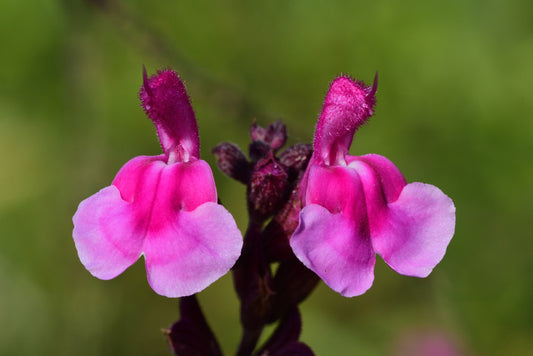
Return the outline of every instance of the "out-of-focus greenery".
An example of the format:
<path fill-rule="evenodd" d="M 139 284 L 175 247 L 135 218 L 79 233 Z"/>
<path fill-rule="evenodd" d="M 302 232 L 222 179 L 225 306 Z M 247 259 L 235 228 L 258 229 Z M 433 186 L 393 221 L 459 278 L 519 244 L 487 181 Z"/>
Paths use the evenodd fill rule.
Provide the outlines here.
<path fill-rule="evenodd" d="M 466 354 L 521 355 L 533 351 L 533 271 L 531 226 L 533 217 L 533 2 L 528 0 L 402 1 L 306 1 L 302 0 L 244 1 L 38 0 L 0 1 L 0 146 L 2 161 L 0 177 L 0 355 L 169 355 L 161 330 L 178 318 L 177 301 L 156 295 L 147 284 L 142 260 L 113 281 L 95 280 L 79 262 L 71 236 L 71 218 L 81 200 L 109 184 L 118 169 L 129 159 L 139 154 L 158 154 L 160 150 L 151 122 L 144 117 L 137 98 L 143 62 L 151 73 L 167 65 L 178 70 L 187 84 L 199 122 L 203 157 L 215 168 L 210 149 L 221 141 L 232 141 L 246 148 L 248 128 L 255 117 L 262 126 L 281 117 L 288 127 L 291 143 L 311 141 L 315 123 L 329 81 L 342 72 L 370 82 L 378 69 L 380 75 L 375 117 L 355 135 L 352 154 L 377 153 L 387 156 L 402 170 L 408 180 L 433 183 L 454 199 L 457 209 L 457 231 L 440 266 L 425 280 L 397 275 L 379 259 L 373 288 L 361 297 L 345 299 L 322 284 L 302 306 L 303 339 L 320 355 L 393 355 L 407 338 L 421 340 L 428 331 L 449 340 Z M 201 302 L 225 351 L 231 355 L 239 338 L 237 303 L 228 275 L 200 294 Z M 246 223 L 243 187 L 215 170 L 219 196 L 244 230 Z"/>

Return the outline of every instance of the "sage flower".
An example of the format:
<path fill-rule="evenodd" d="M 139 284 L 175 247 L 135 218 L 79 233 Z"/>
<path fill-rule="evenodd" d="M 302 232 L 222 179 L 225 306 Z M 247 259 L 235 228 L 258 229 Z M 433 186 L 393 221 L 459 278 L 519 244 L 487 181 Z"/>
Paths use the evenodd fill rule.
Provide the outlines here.
<path fill-rule="evenodd" d="M 184 86 L 176 73 L 166 69 L 149 78 L 144 70 L 144 82 L 139 93 L 142 106 L 155 125 L 164 154 L 156 156 L 141 156 L 131 159 L 119 170 L 112 184 L 81 202 L 73 218 L 74 225 L 73 236 L 81 263 L 96 277 L 105 280 L 114 278 L 144 255 L 148 282 L 156 293 L 169 297 L 182 297 L 201 291 L 230 270 L 240 255 L 242 244 L 242 237 L 231 214 L 217 202 L 217 193 L 212 172 L 208 164 L 199 158 L 199 137 L 196 119 Z"/>
<path fill-rule="evenodd" d="M 333 81 L 326 96 L 323 108 L 315 131 L 314 152 L 302 182 L 302 208 L 299 218 L 299 225 L 289 241 L 293 251 L 302 263 L 317 274 L 329 287 L 346 297 L 361 295 L 371 287 L 374 277 L 375 254 L 379 254 L 391 268 L 400 274 L 425 278 L 441 260 L 454 233 L 455 223 L 455 208 L 451 199 L 435 186 L 416 182 L 408 184 L 398 168 L 388 158 L 375 154 L 356 156 L 348 155 L 355 131 L 373 114 L 378 77 L 371 88 L 361 82 L 342 76 Z"/>

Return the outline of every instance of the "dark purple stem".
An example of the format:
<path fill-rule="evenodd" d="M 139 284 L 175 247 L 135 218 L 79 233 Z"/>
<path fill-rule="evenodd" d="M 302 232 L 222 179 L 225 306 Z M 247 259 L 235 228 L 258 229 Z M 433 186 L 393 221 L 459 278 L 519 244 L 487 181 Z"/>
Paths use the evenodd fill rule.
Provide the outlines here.
<path fill-rule="evenodd" d="M 276 334 L 269 343 L 256 352 L 272 355 L 312 355 L 310 349 L 304 344 L 298 341 L 300 322 L 297 306 L 310 294 L 318 282 L 318 277 L 304 266 L 294 255 L 289 244 L 289 239 L 298 225 L 301 206 L 299 192 L 299 186 L 312 153 L 311 145 L 297 145 L 289 147 L 277 156 L 276 151 L 285 144 L 286 136 L 285 126 L 280 120 L 265 129 L 254 123 L 251 129 L 250 160 L 247 160 L 242 151 L 234 145 L 226 143 L 218 145 L 213 151 L 217 159 L 217 164 L 225 174 L 247 185 L 247 196 L 249 219 L 249 225 L 245 234 L 242 252 L 232 271 L 235 289 L 240 301 L 240 317 L 243 330 L 237 356 L 248 356 L 254 353 L 265 325 L 282 320 L 283 327 L 278 326 Z M 276 275 L 272 275 L 271 263 L 280 263 Z"/>
<path fill-rule="evenodd" d="M 264 265 L 260 260 L 260 254 L 258 249 L 262 224 L 255 222 L 251 220 L 244 239 L 244 243 L 242 253 L 233 270 L 235 288 L 240 299 L 241 303 L 241 321 L 243 328 L 243 333 L 237 354 L 240 356 L 251 355 L 258 341 L 264 326 L 264 322 L 262 316 L 261 304 L 265 291 L 265 279 L 267 271 L 264 269 Z"/>
<path fill-rule="evenodd" d="M 242 339 L 238 349 L 237 356 L 247 356 L 252 355 L 252 353 L 255 348 L 263 330 L 263 326 L 259 329 L 253 329 L 255 330 L 248 329 L 244 329 Z"/>

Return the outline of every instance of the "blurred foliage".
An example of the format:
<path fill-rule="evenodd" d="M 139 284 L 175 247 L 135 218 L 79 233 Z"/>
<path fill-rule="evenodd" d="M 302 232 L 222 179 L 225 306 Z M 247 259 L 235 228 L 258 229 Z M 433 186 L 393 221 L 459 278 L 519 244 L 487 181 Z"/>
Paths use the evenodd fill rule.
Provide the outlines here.
<path fill-rule="evenodd" d="M 380 77 L 376 115 L 356 134 L 352 154 L 381 153 L 397 164 L 408 180 L 434 183 L 456 201 L 458 229 L 444 259 L 427 280 L 399 276 L 378 260 L 374 287 L 362 297 L 346 299 L 322 286 L 303 304 L 303 339 L 320 355 L 395 355 L 396 347 L 406 336 L 430 330 L 445 336 L 466 354 L 518 355 L 533 350 L 533 300 L 531 227 L 533 131 L 533 2 L 524 0 L 408 1 L 212 1 L 26 0 L 0 2 L 0 146 L 3 164 L 0 173 L 0 355 L 169 355 L 161 330 L 178 318 L 177 301 L 158 296 L 147 285 L 142 260 L 113 281 L 97 281 L 79 263 L 71 236 L 71 217 L 80 201 L 110 183 L 117 170 L 134 155 L 160 153 L 153 127 L 140 108 L 137 97 L 143 62 L 151 73 L 167 65 L 178 70 L 187 84 L 199 122 L 203 157 L 214 167 L 210 149 L 221 141 L 232 141 L 246 148 L 248 128 L 254 118 L 264 125 L 280 117 L 286 122 L 291 142 L 311 142 L 316 119 L 329 81 L 342 72 L 370 82 L 378 69 Z M 228 275 L 200 294 L 200 299 L 225 351 L 231 354 L 239 339 L 237 304 Z M 220 197 L 244 230 L 246 223 L 244 188 L 214 170 Z"/>

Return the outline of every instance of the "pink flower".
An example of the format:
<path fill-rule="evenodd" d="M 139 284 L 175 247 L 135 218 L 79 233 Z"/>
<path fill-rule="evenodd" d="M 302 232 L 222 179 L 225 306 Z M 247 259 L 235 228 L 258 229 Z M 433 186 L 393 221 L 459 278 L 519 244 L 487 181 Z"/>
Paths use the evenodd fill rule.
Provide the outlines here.
<path fill-rule="evenodd" d="M 350 297 L 362 294 L 371 287 L 374 277 L 375 253 L 379 254 L 392 269 L 401 274 L 425 278 L 441 260 L 454 233 L 455 221 L 455 208 L 451 199 L 435 186 L 416 182 L 408 184 L 396 166 L 385 157 L 374 154 L 351 157 L 348 153 L 355 131 L 373 114 L 377 77 L 373 87 L 367 87 L 361 82 L 345 77 L 340 77 L 334 80 L 326 96 L 324 106 L 315 131 L 314 152 L 302 183 L 302 194 L 303 208 L 300 214 L 299 225 L 290 240 L 290 244 L 295 254 L 307 267 L 315 272 L 330 287 L 344 296 Z"/>
<path fill-rule="evenodd" d="M 229 212 L 217 202 L 217 195 L 212 171 L 206 162 L 199 158 L 199 139 L 196 119 L 183 84 L 175 72 L 167 69 L 148 79 L 144 71 L 144 83 L 139 93 L 142 105 L 150 119 L 154 122 L 164 153 L 158 156 L 141 156 L 133 158 L 121 168 L 111 185 L 81 202 L 73 218 L 74 226 L 73 237 L 81 262 L 95 277 L 106 280 L 116 277 L 137 260 L 140 256 L 144 254 L 148 281 L 155 292 L 168 297 L 178 297 L 190 295 L 202 290 L 226 273 L 233 266 L 240 254 L 242 245 L 242 236 Z"/>

